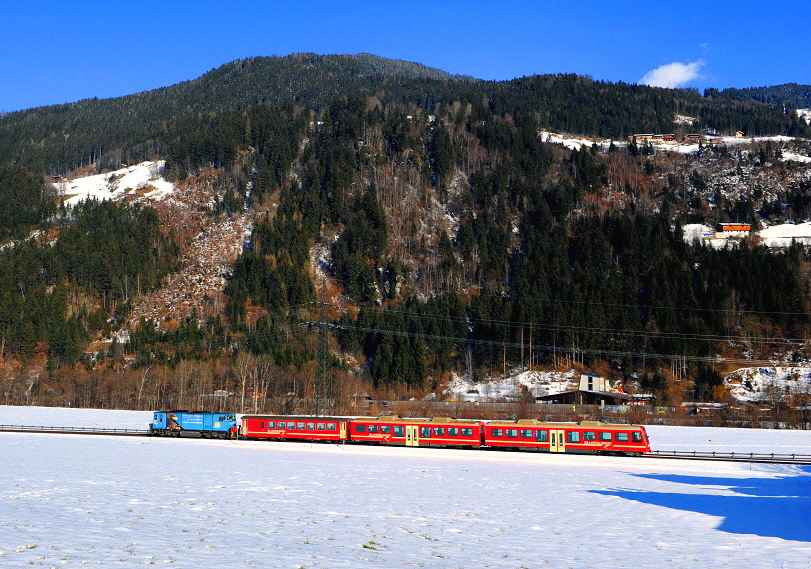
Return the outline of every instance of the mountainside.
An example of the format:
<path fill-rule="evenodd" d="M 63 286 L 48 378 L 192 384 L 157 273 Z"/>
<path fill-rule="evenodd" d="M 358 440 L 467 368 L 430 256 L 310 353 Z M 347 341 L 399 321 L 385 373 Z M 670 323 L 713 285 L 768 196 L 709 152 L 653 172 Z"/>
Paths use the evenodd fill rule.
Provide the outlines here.
<path fill-rule="evenodd" d="M 500 83 L 455 77 L 414 64 L 363 56 L 296 56 L 235 61 L 190 82 L 129 97 L 24 111 L 0 120 L 0 160 L 19 163 L 0 168 L 0 196 L 15 215 L 0 216 L 5 241 L 0 258 L 0 378 L 7 403 L 38 395 L 100 405 L 184 406 L 191 392 L 261 394 L 265 409 L 304 410 L 302 400 L 322 406 L 368 389 L 405 398 L 437 389 L 455 375 L 475 381 L 506 376 L 510 368 L 598 369 L 618 382 L 652 391 L 662 401 L 723 398 L 722 366 L 811 357 L 811 267 L 803 244 L 766 248 L 754 232 L 718 248 L 705 240 L 684 239 L 686 225 L 736 222 L 763 225 L 811 217 L 808 125 L 792 110 L 675 90 L 599 82 L 571 75 L 528 77 Z M 41 181 L 54 163 L 79 172 Z M 120 166 L 149 158 L 150 165 Z"/>

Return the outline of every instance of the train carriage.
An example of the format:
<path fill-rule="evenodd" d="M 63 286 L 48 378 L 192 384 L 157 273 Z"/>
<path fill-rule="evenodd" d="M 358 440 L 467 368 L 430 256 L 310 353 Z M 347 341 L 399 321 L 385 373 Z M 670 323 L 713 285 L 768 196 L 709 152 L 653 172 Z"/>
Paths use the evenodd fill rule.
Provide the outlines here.
<path fill-rule="evenodd" d="M 258 415 L 244 415 L 241 421 L 241 437 L 253 439 L 286 440 L 319 441 L 347 441 L 350 419 L 339 417 L 308 416 Z"/>
<path fill-rule="evenodd" d="M 568 422 L 544 422 L 533 419 L 523 419 L 515 421 L 494 421 L 455 419 L 448 417 L 438 417 L 431 419 L 404 418 L 396 416 L 364 417 L 300 416 L 274 415 L 246 415 L 241 418 L 241 437 L 249 439 L 287 441 L 292 440 L 334 442 L 345 442 L 388 445 L 527 450 L 558 453 L 565 452 L 591 452 L 605 454 L 639 454 L 650 452 L 650 444 L 644 427 L 640 425 L 609 424 L 596 421 Z M 155 413 L 150 429 L 151 434 L 170 436 L 227 437 L 236 434 L 236 415 L 232 413 L 172 411 Z"/>
<path fill-rule="evenodd" d="M 481 446 L 483 434 L 483 421 L 446 418 L 421 419 L 403 418 L 396 416 L 384 416 L 382 417 L 358 417 L 352 420 L 349 439 L 353 442 L 360 442 L 409 446 L 477 447 Z"/>
<path fill-rule="evenodd" d="M 488 422 L 484 430 L 483 446 L 495 448 L 537 450 L 557 453 L 564 452 L 590 452 L 628 454 L 639 454 L 651 451 L 645 428 L 639 425 L 608 424 L 597 421 L 583 421 L 579 423 L 554 423 L 542 422 L 532 419 L 523 419 L 518 421 L 498 421 Z"/>

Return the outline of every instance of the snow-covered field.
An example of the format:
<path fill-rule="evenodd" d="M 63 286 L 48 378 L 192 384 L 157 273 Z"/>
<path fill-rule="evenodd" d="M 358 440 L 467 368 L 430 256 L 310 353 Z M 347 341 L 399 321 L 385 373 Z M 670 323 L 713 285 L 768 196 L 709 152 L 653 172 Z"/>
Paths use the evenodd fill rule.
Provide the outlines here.
<path fill-rule="evenodd" d="M 811 497 L 811 469 L 800 467 L 541 454 L 274 443 L 0 433 L 0 567 L 102 565 L 106 566 L 251 567 L 562 567 L 581 568 L 662 567 L 811 568 L 811 526 L 807 523 Z M 811 454 L 811 435 L 800 432 L 664 427 L 648 428 L 655 447 L 704 446 L 792 448 L 794 452 Z M 0 407 L 0 423 L 144 428 L 150 413 L 85 410 Z"/>

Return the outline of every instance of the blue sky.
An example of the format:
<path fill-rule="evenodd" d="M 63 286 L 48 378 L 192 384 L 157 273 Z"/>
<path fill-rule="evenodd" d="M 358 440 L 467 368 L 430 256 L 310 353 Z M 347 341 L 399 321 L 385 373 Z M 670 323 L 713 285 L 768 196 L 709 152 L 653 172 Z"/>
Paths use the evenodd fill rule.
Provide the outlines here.
<path fill-rule="evenodd" d="M 587 73 L 596 79 L 698 88 L 762 86 L 793 82 L 811 84 L 807 37 L 811 21 L 809 0 L 708 2 L 558 0 L 554 2 L 389 1 L 365 2 L 316 1 L 156 1 L 120 2 L 35 1 L 7 3 L 0 12 L 0 110 L 10 111 L 89 98 L 119 96 L 190 80 L 226 62 L 247 57 L 309 52 L 321 54 L 366 52 L 390 58 L 415 61 L 453 73 L 500 80 L 540 73 Z"/>

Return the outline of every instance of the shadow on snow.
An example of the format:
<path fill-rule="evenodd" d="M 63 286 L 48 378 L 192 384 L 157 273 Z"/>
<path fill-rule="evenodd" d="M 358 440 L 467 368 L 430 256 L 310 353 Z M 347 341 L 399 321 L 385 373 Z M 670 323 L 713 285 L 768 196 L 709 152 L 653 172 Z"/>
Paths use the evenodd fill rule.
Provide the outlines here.
<path fill-rule="evenodd" d="M 725 518 L 717 529 L 726 532 L 811 542 L 811 526 L 808 522 L 808 516 L 811 511 L 811 467 L 803 467 L 800 474 L 787 475 L 779 478 L 719 478 L 696 476 L 645 474 L 633 474 L 637 477 L 689 485 L 695 488 L 693 492 L 678 493 L 624 490 L 592 490 L 593 493 L 621 497 L 629 500 L 681 510 L 697 512 Z M 733 495 L 718 495 L 718 490 L 733 492 Z M 711 493 L 701 493 L 702 487 L 706 487 Z"/>

